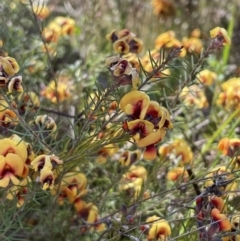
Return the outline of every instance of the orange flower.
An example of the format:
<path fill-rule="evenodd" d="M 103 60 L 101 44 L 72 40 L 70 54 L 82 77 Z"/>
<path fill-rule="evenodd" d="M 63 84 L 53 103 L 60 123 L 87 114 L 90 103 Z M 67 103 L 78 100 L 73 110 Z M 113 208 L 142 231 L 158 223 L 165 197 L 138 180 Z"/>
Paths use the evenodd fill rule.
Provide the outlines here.
<path fill-rule="evenodd" d="M 128 54 L 130 50 L 130 48 L 127 42 L 121 39 L 120 39 L 116 41 L 115 41 L 113 45 L 114 50 L 118 53 L 123 54 Z"/>
<path fill-rule="evenodd" d="M 106 228 L 106 224 L 102 222 L 99 223 L 98 212 L 98 208 L 92 203 L 87 203 L 79 198 L 80 199 L 75 200 L 75 204 L 74 202 L 75 208 L 79 216 L 89 224 L 93 226 L 89 229 L 91 230 L 95 230 L 94 229 L 98 232 L 101 232 L 105 230 Z M 82 231 L 85 231 L 83 228 Z"/>
<path fill-rule="evenodd" d="M 43 190 L 49 189 L 47 188 L 53 189 L 56 176 L 53 172 L 57 165 L 59 165 L 63 163 L 64 162 L 60 160 L 54 155 L 45 155 L 43 154 L 38 156 L 32 161 L 31 165 L 34 170 L 40 172 L 39 178 L 39 182 L 43 184 Z"/>
<path fill-rule="evenodd" d="M 55 103 L 62 102 L 70 98 L 71 97 L 72 83 L 67 76 L 61 75 L 60 75 L 57 80 L 57 81 L 52 80 L 47 87 L 46 87 L 41 91 L 41 95 L 46 98 L 50 100 L 51 100 L 52 103 Z"/>
<path fill-rule="evenodd" d="M 0 95 L 0 126 L 8 127 L 12 125 L 15 126 L 17 125 L 19 120 L 16 114 L 13 110 L 11 110 L 9 105 Z M 17 103 L 13 102 L 12 105 L 13 108 L 15 108 Z"/>
<path fill-rule="evenodd" d="M 107 65 L 109 70 L 112 74 L 114 78 L 114 81 L 118 86 L 123 85 L 132 85 L 133 89 L 137 89 L 137 87 L 140 82 L 139 74 L 135 68 L 132 68 L 131 64 L 125 59 L 115 56 L 111 57 L 109 57 L 106 61 L 106 65 Z"/>
<path fill-rule="evenodd" d="M 217 208 L 213 208 L 211 212 L 211 215 L 213 219 L 219 226 L 219 231 L 227 231 L 231 230 L 231 224 L 226 215 L 225 214 L 221 214 L 219 210 Z"/>
<path fill-rule="evenodd" d="M 75 25 L 75 20 L 71 18 L 67 17 L 60 16 L 56 17 L 53 21 L 55 23 L 59 26 L 61 27 L 61 35 L 72 35 L 73 31 L 74 33 Z M 49 26 L 51 30 L 51 23 Z"/>
<path fill-rule="evenodd" d="M 217 100 L 217 104 L 222 106 L 226 108 L 231 110 L 234 109 L 239 109 L 240 107 L 240 78 L 232 78 L 227 81 L 224 82 L 221 86 L 223 90 L 224 91 L 220 93 Z"/>
<path fill-rule="evenodd" d="M 216 80 L 217 76 L 218 75 L 214 72 L 207 69 L 200 71 L 196 76 L 197 80 L 201 83 L 205 85 L 210 85 Z"/>
<path fill-rule="evenodd" d="M 128 44 L 129 44 L 129 50 L 131 53 L 135 53 L 137 54 L 141 52 L 143 48 L 143 43 L 140 39 L 136 38 L 134 38 L 130 40 Z"/>
<path fill-rule="evenodd" d="M 174 16 L 176 11 L 175 8 L 174 4 L 171 2 L 167 0 L 152 0 L 152 4 L 154 8 L 154 13 L 155 15 L 159 15 L 163 17 L 164 18 Z"/>
<path fill-rule="evenodd" d="M 227 138 L 223 138 L 219 141 L 218 145 L 218 149 L 222 151 L 223 155 L 233 157 L 238 150 L 240 146 L 240 139 L 234 138 L 231 139 L 226 137 Z"/>
<path fill-rule="evenodd" d="M 112 32 L 106 35 L 106 39 L 112 42 L 113 43 L 118 40 L 118 37 L 115 30 L 112 31 Z"/>
<path fill-rule="evenodd" d="M 157 150 L 156 149 L 155 144 L 157 144 L 162 141 L 166 134 L 166 130 L 162 129 L 158 129 L 157 131 L 151 133 L 145 137 L 141 138 L 137 143 L 138 147 L 142 148 L 145 147 L 144 155 L 144 159 L 148 160 L 152 160 L 156 158 L 157 154 Z"/>
<path fill-rule="evenodd" d="M 208 103 L 207 99 L 204 92 L 199 86 L 195 85 L 192 85 L 188 87 L 187 86 L 183 88 L 180 94 L 180 97 L 187 106 L 193 106 L 193 105 L 201 109 L 202 108 L 207 108 L 209 104 Z"/>
<path fill-rule="evenodd" d="M 154 129 L 154 125 L 150 122 L 145 120 L 137 119 L 132 121 L 126 122 L 128 121 L 124 122 L 125 126 L 124 128 L 128 128 L 125 130 L 128 131 L 135 141 L 137 142 L 141 139 L 147 136 L 151 133 L 152 133 Z"/>
<path fill-rule="evenodd" d="M 35 116 L 35 120 L 29 123 L 35 125 L 36 129 L 39 129 L 39 131 L 43 131 L 43 134 L 46 136 L 52 135 L 56 134 L 57 126 L 53 118 L 47 115 L 40 115 L 36 117 Z"/>
<path fill-rule="evenodd" d="M 32 168 L 36 171 L 39 171 L 45 166 L 46 162 L 49 167 L 51 162 L 52 168 L 53 168 L 57 166 L 58 165 L 64 164 L 62 163 L 64 162 L 57 157 L 58 156 L 52 155 L 47 155 L 43 154 L 38 156 L 31 162 L 31 164 Z"/>
<path fill-rule="evenodd" d="M 10 57 L 9 56 L 5 57 L 0 56 L 0 62 L 1 76 L 5 77 L 9 77 L 14 75 L 15 74 L 19 71 L 19 66 L 17 62 L 14 58 Z"/>
<path fill-rule="evenodd" d="M 131 66 L 137 70 L 139 73 L 140 69 L 140 64 L 137 56 L 135 56 L 137 55 L 133 53 L 129 53 L 127 54 L 122 56 L 122 58 L 127 60 L 131 65 Z"/>
<path fill-rule="evenodd" d="M 0 140 L 1 151 L 0 152 L 0 186 L 3 187 L 7 187 L 11 181 L 13 184 L 18 185 L 19 183 L 18 177 L 20 177 L 25 178 L 28 174 L 28 168 L 25 162 L 27 158 L 27 150 L 25 146 L 22 142 L 18 143 L 13 140 L 9 138 L 5 138 Z"/>
<path fill-rule="evenodd" d="M 180 177 L 185 183 L 188 179 L 188 172 L 186 171 L 184 167 L 176 167 L 172 169 L 167 173 L 167 179 L 171 181 L 177 181 Z"/>
<path fill-rule="evenodd" d="M 210 197 L 209 200 L 210 203 L 221 212 L 223 211 L 225 204 L 222 198 L 221 197 L 213 196 L 214 197 Z"/>
<path fill-rule="evenodd" d="M 19 95 L 18 98 L 20 105 L 20 107 L 19 107 L 23 113 L 25 113 L 27 109 L 28 110 L 34 109 L 34 107 L 39 107 L 40 105 L 40 101 L 38 97 L 35 92 L 29 91 L 30 92 L 25 92 Z"/>
<path fill-rule="evenodd" d="M 159 241 L 167 240 L 167 239 L 171 234 L 171 228 L 167 221 L 155 215 L 154 216 L 147 218 L 146 223 L 149 223 L 150 227 L 149 231 L 148 232 L 148 240 L 161 240 Z"/>
<path fill-rule="evenodd" d="M 126 191 L 134 196 L 134 198 L 136 198 L 140 195 L 143 183 L 147 178 L 147 172 L 145 168 L 141 166 L 138 166 L 132 165 L 129 170 L 129 171 L 124 174 L 120 182 L 119 189 L 121 191 Z"/>
<path fill-rule="evenodd" d="M 116 145 L 112 144 L 109 144 L 105 146 L 98 151 L 96 161 L 98 162 L 96 163 L 101 163 L 101 164 L 106 162 L 108 158 L 112 157 L 118 150 L 118 147 Z"/>
<path fill-rule="evenodd" d="M 188 38 L 184 37 L 182 40 L 182 43 L 184 47 L 189 53 L 193 53 L 193 52 L 197 54 L 200 54 L 202 50 L 203 47 L 202 42 L 199 38 L 193 37 Z"/>
<path fill-rule="evenodd" d="M 43 20 L 49 16 L 50 12 L 49 8 L 47 6 L 43 5 L 41 6 L 33 6 L 33 11 L 40 20 Z"/>
<path fill-rule="evenodd" d="M 57 192 L 59 189 L 59 194 L 58 199 L 59 204 L 63 204 L 66 197 L 68 198 L 70 203 L 73 203 L 76 199 L 81 197 L 87 193 L 86 187 L 87 183 L 87 179 L 85 175 L 83 173 L 75 172 L 67 172 L 63 177 L 60 184 L 59 183 L 60 187 L 58 190 L 58 186 L 56 186 L 54 190 L 51 192 L 55 195 Z"/>
<path fill-rule="evenodd" d="M 223 45 L 229 45 L 231 44 L 231 40 L 229 36 L 228 35 L 227 31 L 224 28 L 216 27 L 210 31 L 210 34 L 211 38 L 215 38 L 221 36 L 219 37 L 223 37 Z"/>
<path fill-rule="evenodd" d="M 181 139 L 178 139 L 173 142 L 174 143 L 166 144 L 164 145 L 159 148 L 159 154 L 163 157 L 165 157 L 174 154 L 174 161 L 178 161 L 178 163 L 177 164 L 181 166 L 187 164 L 191 163 L 191 162 L 193 158 L 193 153 L 191 149 L 185 141 Z"/>
<path fill-rule="evenodd" d="M 121 39 L 127 42 L 131 41 L 134 37 L 135 39 L 135 34 L 130 31 L 127 29 L 123 29 L 119 31 L 117 35 L 119 39 Z"/>
<path fill-rule="evenodd" d="M 19 92 L 23 92 L 22 80 L 22 76 L 17 76 L 12 78 L 11 78 L 9 82 L 8 83 L 8 92 L 10 93 L 14 90 Z"/>
<path fill-rule="evenodd" d="M 144 119 L 144 118 L 150 102 L 150 100 L 149 96 L 145 94 L 146 93 L 140 91 L 134 90 L 124 95 L 120 101 L 120 106 L 121 110 L 127 114 L 127 115 L 131 115 L 133 119 Z"/>
<path fill-rule="evenodd" d="M 164 46 L 168 43 L 172 41 L 174 38 L 175 40 L 175 32 L 171 30 L 168 31 L 163 33 L 158 36 L 155 41 L 155 48 L 158 49 Z"/>

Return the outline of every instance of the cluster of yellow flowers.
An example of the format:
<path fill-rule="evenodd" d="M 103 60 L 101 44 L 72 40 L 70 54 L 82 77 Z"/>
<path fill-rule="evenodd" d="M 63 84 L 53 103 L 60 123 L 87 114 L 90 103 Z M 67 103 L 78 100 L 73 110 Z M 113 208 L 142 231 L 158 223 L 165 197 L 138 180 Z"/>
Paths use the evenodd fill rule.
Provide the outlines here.
<path fill-rule="evenodd" d="M 222 106 L 228 110 L 233 110 L 240 109 L 240 78 L 238 78 L 234 77 L 226 81 L 221 85 L 222 91 L 219 95 L 217 100 L 217 104 L 221 106 Z"/>
<path fill-rule="evenodd" d="M 139 53 L 142 51 L 143 45 L 142 41 L 140 39 L 136 38 L 135 34 L 130 31 L 127 29 L 122 29 L 124 30 L 120 30 L 117 34 L 115 30 L 114 30 L 109 34 L 106 36 L 107 40 L 111 41 L 113 44 L 113 49 L 118 53 L 122 54 L 135 53 Z"/>
<path fill-rule="evenodd" d="M 113 78 L 114 83 L 118 86 L 123 85 L 132 85 L 133 90 L 134 89 L 137 89 L 138 85 L 139 85 L 140 81 L 139 75 L 136 69 L 137 68 L 132 67 L 131 63 L 127 60 L 123 58 L 121 58 L 117 56 L 114 56 L 107 59 L 106 60 L 106 64 L 114 79 Z"/>
<path fill-rule="evenodd" d="M 51 101 L 53 103 L 61 103 L 66 100 L 70 98 L 72 95 L 71 91 L 73 88 L 72 82 L 70 81 L 68 76 L 64 75 L 59 75 L 57 79 L 55 80 L 50 81 L 50 83 L 46 86 L 44 86 L 40 94 L 44 97 Z"/>
<path fill-rule="evenodd" d="M 140 228 L 144 233 L 145 234 L 147 234 L 147 237 L 149 241 L 154 240 L 167 240 L 168 238 L 171 234 L 171 228 L 169 224 L 166 220 L 159 217 L 155 215 L 151 216 L 146 219 L 146 223 L 145 225 L 141 225 Z"/>
<path fill-rule="evenodd" d="M 43 49 L 45 52 L 47 47 L 48 52 L 54 54 L 56 50 L 56 46 L 59 40 L 62 36 L 65 36 L 72 35 L 74 31 L 75 27 L 75 20 L 71 18 L 67 17 L 58 16 L 45 27 L 42 34 L 47 44 L 45 45 L 47 46 L 43 46 Z"/>
<path fill-rule="evenodd" d="M 133 139 L 136 143 L 139 148 L 145 148 L 144 155 L 144 159 L 148 160 L 152 160 L 156 158 L 156 150 L 155 145 L 161 142 L 165 136 L 167 129 L 171 129 L 173 127 L 168 110 L 164 107 L 159 105 L 159 103 L 155 101 L 151 101 L 148 95 L 140 91 L 134 90 L 124 95 L 120 101 L 120 109 L 127 115 L 128 119 L 124 121 L 123 125 L 123 129 L 130 134 Z"/>
<path fill-rule="evenodd" d="M 161 146 L 160 147 L 158 151 L 160 155 L 160 157 L 165 159 L 168 158 L 172 161 L 175 167 L 171 168 L 171 169 L 167 174 L 167 179 L 173 181 L 177 181 L 180 177 L 183 181 L 187 181 L 189 177 L 188 172 L 187 174 L 186 167 L 187 165 L 191 165 L 191 163 L 193 159 L 193 153 L 191 149 L 187 143 L 182 139 L 177 139 L 171 143 L 165 144 Z"/>
<path fill-rule="evenodd" d="M 120 179 L 120 184 L 119 189 L 121 192 L 124 191 L 129 195 L 132 197 L 136 198 L 140 195 L 142 187 L 144 183 L 147 179 L 147 170 L 142 166 L 138 166 L 132 165 L 127 172 L 123 175 L 121 181 Z"/>

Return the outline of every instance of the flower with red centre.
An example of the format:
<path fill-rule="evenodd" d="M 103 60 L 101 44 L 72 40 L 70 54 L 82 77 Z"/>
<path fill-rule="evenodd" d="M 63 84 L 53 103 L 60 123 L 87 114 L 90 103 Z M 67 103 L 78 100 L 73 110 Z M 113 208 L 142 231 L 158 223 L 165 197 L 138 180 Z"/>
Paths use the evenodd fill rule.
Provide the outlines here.
<path fill-rule="evenodd" d="M 167 239 L 171 234 L 171 228 L 167 221 L 155 215 L 154 216 L 147 218 L 146 223 L 148 223 L 150 226 L 150 228 L 148 232 L 148 240 L 167 240 Z"/>
<path fill-rule="evenodd" d="M 12 76 L 18 72 L 19 70 L 19 66 L 17 62 L 14 58 L 10 57 L 4 57 L 0 56 L 0 72 L 3 77 L 7 77 Z"/>
<path fill-rule="evenodd" d="M 114 52 L 115 50 L 117 53 L 124 54 L 128 54 L 130 52 L 130 48 L 127 42 L 121 39 L 117 40 L 116 40 L 113 45 Z"/>
<path fill-rule="evenodd" d="M 158 129 L 157 131 L 151 133 L 145 137 L 140 139 L 141 140 L 137 141 L 137 146 L 141 148 L 145 148 L 144 155 L 143 154 L 144 159 L 148 160 L 152 160 L 156 158 L 157 154 L 157 150 L 155 146 L 155 145 L 162 141 L 166 134 L 166 130 L 162 129 Z"/>
<path fill-rule="evenodd" d="M 44 185 L 43 186 L 42 189 L 44 190 L 49 189 L 47 188 L 53 189 L 54 185 L 55 178 L 53 173 L 52 168 L 50 165 L 46 165 L 41 169 L 39 179 L 39 182 Z"/>
<path fill-rule="evenodd" d="M 27 151 L 24 144 L 20 142 L 21 143 L 16 143 L 16 142 L 8 138 L 3 138 L 5 139 L 0 140 L 1 151 L 0 152 L 0 186 L 2 187 L 6 187 L 9 185 L 10 181 L 14 184 L 17 185 L 19 182 L 18 177 L 25 178 L 28 174 L 28 168 L 25 163 L 25 162 L 27 158 Z"/>
<path fill-rule="evenodd" d="M 23 92 L 22 80 L 22 76 L 17 76 L 12 78 L 11 78 L 9 82 L 8 83 L 8 92 L 10 93 L 14 90 L 19 92 Z"/>
<path fill-rule="evenodd" d="M 5 157 L 9 154 L 13 154 L 19 156 L 24 164 L 27 159 L 28 153 L 27 154 L 27 149 L 24 143 L 21 138 L 16 135 L 14 135 L 9 138 L 5 138 L 0 140 L 0 147 L 1 145 L 0 151 L 0 155 Z"/>
<path fill-rule="evenodd" d="M 138 166 L 132 165 L 127 173 L 124 174 L 120 182 L 119 189 L 121 191 L 125 191 L 131 195 L 135 198 L 136 198 L 140 195 L 143 183 L 147 178 L 147 172 L 145 168 L 141 166 Z"/>
<path fill-rule="evenodd" d="M 201 83 L 205 85 L 210 85 L 216 80 L 217 76 L 218 75 L 214 72 L 207 69 L 200 71 L 196 76 L 197 80 Z"/>
<path fill-rule="evenodd" d="M 171 30 L 168 31 L 163 33 L 158 36 L 155 41 L 155 48 L 158 49 L 164 46 L 175 38 L 175 32 Z"/>
<path fill-rule="evenodd" d="M 125 121 L 124 124 L 124 130 L 129 132 L 129 133 L 133 138 L 137 143 L 140 139 L 141 139 L 147 136 L 151 133 L 152 133 L 154 129 L 154 125 L 150 122 L 145 120 L 137 119 L 135 120 L 127 122 L 129 121 Z"/>
<path fill-rule="evenodd" d="M 55 23 L 51 25 L 51 29 L 50 27 L 47 27 L 43 30 L 42 35 L 46 42 L 49 43 L 53 43 L 57 42 L 61 34 L 61 30 L 60 26 Z M 50 48 L 48 45 L 47 47 Z M 43 46 L 45 47 L 47 46 Z"/>
<path fill-rule="evenodd" d="M 45 136 L 52 135 L 56 134 L 57 126 L 53 118 L 47 115 L 40 115 L 36 117 L 35 116 L 35 120 L 30 122 L 30 124 L 33 124 L 37 130 L 42 131 Z"/>
<path fill-rule="evenodd" d="M 12 140 L 18 145 L 19 143 L 23 143 L 21 145 L 23 144 L 27 151 L 27 158 L 25 160 L 26 165 L 30 165 L 31 161 L 35 158 L 35 153 L 33 151 L 32 146 L 28 143 L 22 140 L 22 138 L 15 134 L 14 134 L 8 138 Z"/>
<path fill-rule="evenodd" d="M 57 24 L 61 27 L 61 35 L 72 35 L 74 31 L 75 27 L 75 20 L 71 18 L 67 17 L 57 16 L 59 17 L 57 17 L 52 21 Z M 49 26 L 51 29 L 51 24 Z"/>
<path fill-rule="evenodd" d="M 135 90 L 132 91 L 124 95 L 120 101 L 120 108 L 126 115 L 131 116 L 132 119 L 144 119 L 146 113 L 150 102 L 150 99 L 148 95 L 147 95 L 143 92 Z"/>
<path fill-rule="evenodd" d="M 135 34 L 130 31 L 127 29 L 123 29 L 119 31 L 117 35 L 119 39 L 126 40 L 124 41 L 128 42 L 132 39 L 135 38 Z"/>
<path fill-rule="evenodd" d="M 160 156 L 165 157 L 174 155 L 174 161 L 178 161 L 178 163 L 177 164 L 181 166 L 187 164 L 191 163 L 191 162 L 193 158 L 193 153 L 191 149 L 187 143 L 183 140 L 182 139 L 178 139 L 173 142 L 174 143 L 166 144 L 160 147 L 158 153 L 159 151 Z"/>
<path fill-rule="evenodd" d="M 224 82 L 221 86 L 223 92 L 220 93 L 217 100 L 217 104 L 222 106 L 230 110 L 235 109 L 239 109 L 240 107 L 240 78 L 232 78 L 227 81 Z"/>
<path fill-rule="evenodd" d="M 240 144 L 240 139 L 235 138 L 229 139 L 231 138 L 223 138 L 219 141 L 218 145 L 218 149 L 222 151 L 223 155 L 227 156 L 234 157 L 234 156 L 237 152 L 239 150 Z"/>
<path fill-rule="evenodd" d="M 159 122 L 161 119 L 162 113 L 159 103 L 155 101 L 150 101 L 149 104 L 148 108 L 146 112 L 145 117 L 144 119 L 152 123 L 153 123 L 153 124 L 155 128 L 158 127 Z"/>
<path fill-rule="evenodd" d="M 51 162 L 52 168 L 54 168 L 58 165 L 64 164 L 63 163 L 63 161 L 58 158 L 58 157 L 54 155 L 49 155 L 44 154 L 37 156 L 31 163 L 32 168 L 36 171 L 39 171 L 45 166 L 46 162 L 48 166 L 50 166 L 49 162 L 50 164 Z"/>
<path fill-rule="evenodd" d="M 171 181 L 183 180 L 185 182 L 187 182 L 189 178 L 189 177 L 188 173 L 184 167 L 174 167 L 176 168 L 172 168 L 167 174 L 167 179 Z"/>
<path fill-rule="evenodd" d="M 201 109 L 202 108 L 207 108 L 209 105 L 206 96 L 204 92 L 199 86 L 195 85 L 192 85 L 188 87 L 187 86 L 183 88 L 180 94 L 180 99 L 188 106 L 196 106 Z"/>
<path fill-rule="evenodd" d="M 36 108 L 40 106 L 40 101 L 38 96 L 34 92 L 30 91 L 29 92 L 25 92 L 20 94 L 18 97 L 20 107 L 18 108 L 23 112 L 21 113 L 25 113 L 27 109 L 28 110 L 33 110 L 35 106 Z"/>
<path fill-rule="evenodd" d="M 154 75 L 150 80 L 152 82 L 159 80 L 161 77 L 161 79 L 170 76 L 171 73 L 169 68 L 166 68 L 166 69 L 159 71 L 156 73 Z M 155 67 L 151 62 L 150 60 L 149 62 L 144 65 L 143 66 L 144 70 L 149 73 L 153 73 L 153 71 L 157 72 L 155 70 L 158 66 L 156 65 Z"/>
<path fill-rule="evenodd" d="M 32 180 L 28 177 L 22 180 L 17 184 L 13 186 L 11 186 L 8 190 L 7 196 L 5 197 L 9 200 L 12 200 L 16 198 L 17 200 L 17 207 L 21 207 L 24 204 L 25 200 L 24 200 L 26 195 L 28 191 L 28 187 L 27 186 L 31 181 Z"/>
<path fill-rule="evenodd" d="M 217 208 L 213 208 L 211 212 L 211 216 L 216 223 L 217 221 L 217 223 L 219 227 L 219 231 L 227 231 L 231 230 L 231 224 L 229 220 L 226 215 L 221 213 Z"/>
<path fill-rule="evenodd" d="M 59 183 L 60 187 L 58 190 L 58 186 L 51 192 L 55 195 L 58 191 L 59 190 L 58 202 L 61 204 L 63 204 L 66 197 L 68 198 L 70 203 L 73 203 L 76 199 L 81 197 L 87 193 L 86 184 L 87 186 L 87 180 L 86 176 L 82 173 L 76 172 L 67 172 L 63 177 L 60 184 Z"/>
<path fill-rule="evenodd" d="M 170 115 L 168 111 L 165 107 L 161 106 L 160 105 L 161 114 L 159 124 L 158 122 L 159 128 L 168 129 L 172 129 L 173 127 L 173 125 L 170 119 Z"/>
<path fill-rule="evenodd" d="M 136 38 L 132 38 L 134 39 L 131 39 L 128 43 L 130 50 L 129 48 L 129 52 L 138 54 L 142 51 L 143 47 L 143 43 L 140 39 Z"/>
<path fill-rule="evenodd" d="M 56 176 L 57 175 L 54 175 L 53 171 L 55 168 L 57 164 L 63 164 L 61 163 L 63 162 L 53 155 L 52 156 L 48 156 L 46 155 L 44 159 L 41 157 L 43 155 L 40 155 L 41 158 L 38 157 L 33 160 L 32 164 L 33 168 L 35 163 L 35 170 L 39 170 L 40 172 L 39 179 L 38 179 L 41 184 L 43 184 L 43 185 L 42 189 L 44 190 L 49 189 L 47 188 L 53 189 Z"/>
<path fill-rule="evenodd" d="M 112 31 L 112 32 L 106 35 L 106 39 L 112 42 L 113 43 L 118 40 L 118 37 L 115 30 Z"/>
<path fill-rule="evenodd" d="M 101 164 L 106 162 L 108 158 L 110 158 L 118 151 L 118 147 L 115 145 L 113 144 L 109 144 L 105 146 L 98 151 L 96 161 L 98 162 L 96 163 L 101 163 Z"/>
<path fill-rule="evenodd" d="M 141 154 L 139 150 L 134 151 L 130 151 L 126 150 L 128 151 L 123 152 L 119 158 L 119 162 L 120 162 L 122 166 L 127 166 L 131 165 L 135 162 L 139 160 L 140 156 L 140 154 Z"/>
<path fill-rule="evenodd" d="M 119 62 L 111 67 L 110 68 L 110 69 L 112 72 L 114 76 L 131 75 L 133 70 L 132 66 L 131 65 L 127 60 L 123 59 L 122 58 Z"/>
<path fill-rule="evenodd" d="M 105 230 L 106 228 L 106 224 L 102 222 L 98 222 L 99 220 L 98 214 L 98 210 L 97 206 L 92 203 L 87 203 L 81 199 L 79 198 L 75 200 L 74 205 L 77 212 L 81 219 L 82 218 L 87 224 L 91 225 L 91 226 L 90 230 L 94 230 L 94 229 L 99 232 L 101 232 Z M 83 227 L 82 232 L 86 231 L 85 230 Z"/>
<path fill-rule="evenodd" d="M 132 178 L 132 180 L 137 177 L 138 178 L 143 178 L 141 179 L 146 180 L 147 178 L 147 173 L 146 169 L 142 166 L 138 166 L 132 165 L 129 170 L 123 177 L 127 177 L 126 178 L 131 180 Z"/>
<path fill-rule="evenodd" d="M 1 71 L 0 74 L 0 87 L 5 87 L 7 84 L 9 80 L 9 78 L 2 76 L 1 75 Z"/>
<path fill-rule="evenodd" d="M 132 85 L 133 89 L 137 89 L 138 84 L 139 86 L 140 80 L 139 75 L 136 69 L 132 67 L 128 60 L 113 56 L 113 57 L 108 58 L 106 61 L 106 65 L 107 65 L 109 70 L 112 74 L 114 78 L 114 82 L 118 85 Z"/>
<path fill-rule="evenodd" d="M 212 39 L 213 38 L 222 37 L 223 39 L 223 45 L 229 45 L 231 44 L 231 40 L 229 36 L 228 35 L 227 31 L 224 28 L 216 27 L 210 31 L 210 35 Z"/>
<path fill-rule="evenodd" d="M 16 126 L 17 125 L 19 121 L 18 117 L 14 111 L 12 110 L 11 110 L 9 105 L 5 100 L 0 97 L 0 126 L 8 127 L 12 126 Z M 15 102 L 13 102 L 12 105 L 13 108 L 15 108 Z"/>
<path fill-rule="evenodd" d="M 133 53 L 129 53 L 127 54 L 122 56 L 122 58 L 127 60 L 131 65 L 131 66 L 137 70 L 139 73 L 140 69 L 140 65 L 137 55 Z"/>
<path fill-rule="evenodd" d="M 54 103 L 61 102 L 62 102 L 70 98 L 71 97 L 72 83 L 67 76 L 61 75 L 60 74 L 57 81 L 52 80 L 49 84 L 49 85 L 44 88 L 41 92 L 41 95 L 46 98 L 50 100 Z"/>
<path fill-rule="evenodd" d="M 182 40 L 182 44 L 186 50 L 190 53 L 192 53 L 201 54 L 202 50 L 203 47 L 202 42 L 199 38 L 193 37 L 188 38 L 184 37 Z"/>

